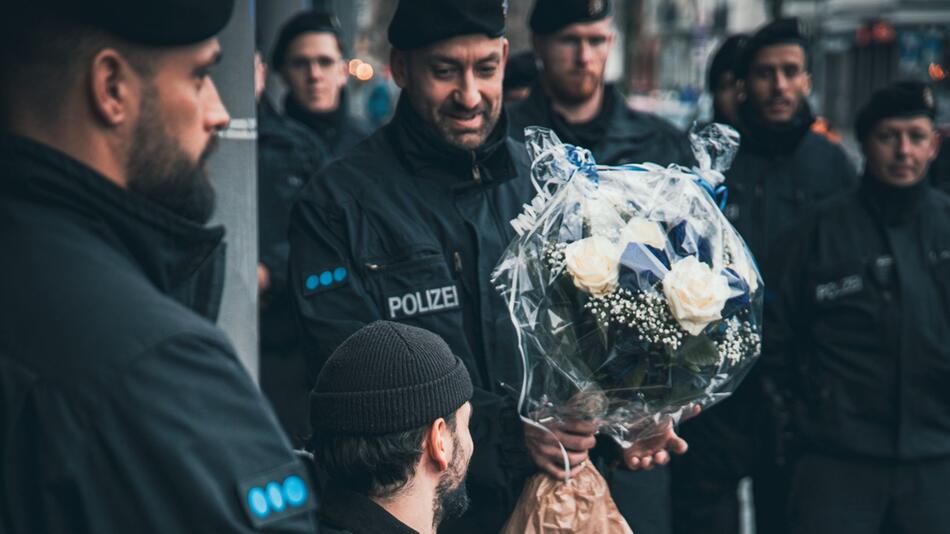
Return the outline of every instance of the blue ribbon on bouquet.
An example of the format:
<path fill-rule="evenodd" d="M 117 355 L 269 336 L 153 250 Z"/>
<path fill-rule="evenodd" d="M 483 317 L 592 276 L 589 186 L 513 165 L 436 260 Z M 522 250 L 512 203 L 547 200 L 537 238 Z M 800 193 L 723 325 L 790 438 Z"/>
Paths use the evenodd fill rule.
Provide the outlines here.
<path fill-rule="evenodd" d="M 728 197 L 728 189 L 724 184 L 720 184 L 715 187 L 701 177 L 695 177 L 694 182 L 702 188 L 714 201 L 718 206 L 721 211 L 725 209 Z"/>

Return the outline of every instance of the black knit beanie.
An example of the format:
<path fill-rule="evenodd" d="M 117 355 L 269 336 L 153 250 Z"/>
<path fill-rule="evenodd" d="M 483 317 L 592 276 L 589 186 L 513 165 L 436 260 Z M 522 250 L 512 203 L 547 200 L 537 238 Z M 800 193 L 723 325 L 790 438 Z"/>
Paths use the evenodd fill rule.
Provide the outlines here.
<path fill-rule="evenodd" d="M 394 322 L 377 321 L 354 333 L 336 349 L 320 372 L 310 397 L 313 432 L 362 436 L 387 434 L 420 428 L 454 412 L 472 397 L 473 387 L 467 370 L 462 362 L 439 336 L 426 330 Z"/>

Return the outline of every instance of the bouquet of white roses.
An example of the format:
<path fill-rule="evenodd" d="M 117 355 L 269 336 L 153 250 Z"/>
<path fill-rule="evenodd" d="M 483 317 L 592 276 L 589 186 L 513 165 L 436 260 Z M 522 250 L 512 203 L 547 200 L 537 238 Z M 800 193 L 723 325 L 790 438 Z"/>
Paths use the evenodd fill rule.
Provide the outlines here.
<path fill-rule="evenodd" d="M 733 129 L 717 124 L 690 135 L 699 168 L 645 164 L 616 167 L 596 166 L 587 150 L 562 143 L 546 128 L 530 128 L 526 131 L 534 181 L 540 192 L 513 223 L 518 233 L 499 263 L 492 279 L 506 300 L 517 331 L 525 372 L 521 396 L 522 416 L 539 423 L 561 418 L 591 420 L 625 447 L 678 420 L 696 406 L 708 406 L 731 394 L 760 352 L 763 285 L 756 264 L 744 242 L 722 214 L 713 197 L 724 195 L 721 172 L 730 165 L 739 141 Z"/>

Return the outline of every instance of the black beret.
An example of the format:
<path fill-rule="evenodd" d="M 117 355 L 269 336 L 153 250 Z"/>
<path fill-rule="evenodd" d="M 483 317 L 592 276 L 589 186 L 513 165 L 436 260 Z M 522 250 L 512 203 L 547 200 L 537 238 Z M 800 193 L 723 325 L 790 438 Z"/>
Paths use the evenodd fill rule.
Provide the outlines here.
<path fill-rule="evenodd" d="M 537 78 L 538 72 L 535 55 L 530 51 L 524 51 L 509 57 L 505 67 L 504 80 L 503 84 L 505 89 L 511 89 L 531 86 Z"/>
<path fill-rule="evenodd" d="M 722 75 L 728 72 L 735 74 L 735 70 L 740 50 L 748 39 L 748 35 L 738 34 L 729 37 L 722 43 L 714 54 L 709 67 L 707 75 L 707 90 L 714 93 L 718 88 L 719 80 Z"/>
<path fill-rule="evenodd" d="M 411 50 L 425 47 L 437 42 L 464 35 L 483 34 L 494 39 L 505 34 L 507 11 L 507 0 L 400 0 L 398 6 L 388 29 L 388 38 L 391 45 L 398 50 Z"/>
<path fill-rule="evenodd" d="M 858 140 L 862 142 L 877 123 L 885 119 L 924 116 L 933 120 L 936 116 L 936 104 L 932 89 L 925 84 L 913 81 L 901 81 L 889 85 L 873 93 L 868 103 L 859 111 L 855 124 L 855 130 Z"/>
<path fill-rule="evenodd" d="M 308 10 L 297 14 L 285 23 L 280 31 L 272 53 L 272 67 L 276 69 L 282 68 L 288 48 L 295 38 L 305 33 L 330 33 L 336 36 L 342 54 L 343 50 L 340 40 L 341 31 L 339 22 L 336 16 L 324 11 Z"/>
<path fill-rule="evenodd" d="M 610 0 L 537 0 L 530 17 L 529 25 L 532 31 L 537 34 L 549 34 L 554 33 L 572 24 L 598 21 L 606 18 L 611 12 Z"/>
<path fill-rule="evenodd" d="M 807 53 L 806 45 L 807 37 L 798 18 L 781 18 L 773 21 L 760 28 L 756 33 L 751 36 L 745 44 L 741 47 L 736 64 L 735 71 L 736 78 L 745 79 L 750 65 L 759 51 L 765 48 L 778 45 L 793 44 L 799 45 Z"/>
<path fill-rule="evenodd" d="M 146 46 L 163 47 L 190 45 L 209 39 L 221 31 L 230 19 L 234 8 L 234 0 L 86 0 L 82 1 L 56 0 L 40 0 L 40 4 L 45 4 L 66 19 L 96 27 L 133 43 Z"/>

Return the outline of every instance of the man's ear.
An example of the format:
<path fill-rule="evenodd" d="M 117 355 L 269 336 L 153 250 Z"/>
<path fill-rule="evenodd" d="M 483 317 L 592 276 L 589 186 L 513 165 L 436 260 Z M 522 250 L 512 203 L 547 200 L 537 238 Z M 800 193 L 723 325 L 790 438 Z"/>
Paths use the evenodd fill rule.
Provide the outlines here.
<path fill-rule="evenodd" d="M 737 101 L 741 103 L 746 101 L 747 97 L 746 87 L 746 83 L 745 79 L 736 79 L 735 83 L 737 94 L 736 92 L 736 97 Z"/>
<path fill-rule="evenodd" d="M 403 51 L 392 48 L 390 56 L 390 62 L 393 78 L 398 87 L 405 90 L 409 76 L 408 69 L 409 67 L 407 53 Z"/>
<path fill-rule="evenodd" d="M 803 90 L 803 95 L 808 96 L 811 94 L 812 88 L 811 74 L 807 71 L 804 73 L 805 79 L 803 82 L 804 87 Z"/>
<path fill-rule="evenodd" d="M 105 48 L 97 53 L 92 60 L 90 67 L 89 85 L 91 102 L 95 116 L 103 122 L 106 127 L 116 127 L 128 122 L 136 114 L 142 91 L 142 81 L 128 62 L 119 52 L 111 48 Z"/>
<path fill-rule="evenodd" d="M 433 463 L 437 466 L 439 471 L 444 471 L 448 469 L 452 451 L 449 450 L 449 445 L 452 441 L 448 427 L 444 418 L 440 418 L 435 421 L 430 426 L 426 434 L 424 446 L 425 452 Z"/>

